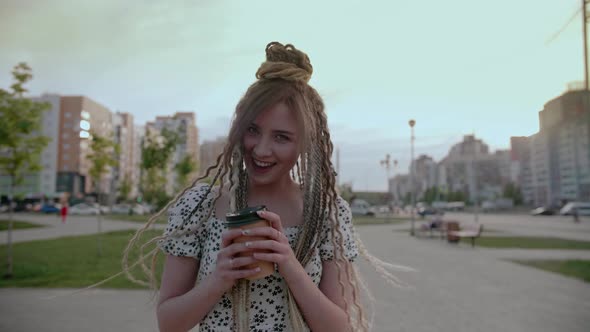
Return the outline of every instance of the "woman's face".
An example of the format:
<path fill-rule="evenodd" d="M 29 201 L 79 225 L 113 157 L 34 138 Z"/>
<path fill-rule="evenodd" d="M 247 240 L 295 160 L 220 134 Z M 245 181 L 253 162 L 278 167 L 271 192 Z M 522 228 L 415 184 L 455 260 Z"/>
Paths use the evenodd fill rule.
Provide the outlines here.
<path fill-rule="evenodd" d="M 298 159 L 299 153 L 299 143 L 300 135 L 296 117 L 286 104 L 281 102 L 270 108 L 264 111 L 249 125 L 243 138 L 244 154 L 244 158 L 247 172 L 252 185 L 267 185 L 290 179 L 290 171 Z"/>

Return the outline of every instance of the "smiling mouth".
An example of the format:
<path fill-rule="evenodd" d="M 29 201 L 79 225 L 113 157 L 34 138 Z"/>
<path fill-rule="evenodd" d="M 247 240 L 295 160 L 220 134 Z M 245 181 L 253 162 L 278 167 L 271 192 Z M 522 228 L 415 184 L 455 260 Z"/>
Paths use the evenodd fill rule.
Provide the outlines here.
<path fill-rule="evenodd" d="M 273 166 L 277 164 L 276 163 L 266 162 L 260 161 L 253 158 L 252 157 L 252 162 L 255 169 L 260 170 L 265 170 L 269 169 Z"/>

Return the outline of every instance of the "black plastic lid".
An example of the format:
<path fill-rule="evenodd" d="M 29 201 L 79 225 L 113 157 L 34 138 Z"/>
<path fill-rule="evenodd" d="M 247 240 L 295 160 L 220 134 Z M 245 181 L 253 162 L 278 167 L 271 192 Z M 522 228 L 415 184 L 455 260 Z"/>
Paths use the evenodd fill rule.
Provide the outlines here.
<path fill-rule="evenodd" d="M 260 206 L 248 207 L 238 211 L 234 213 L 230 213 L 226 214 L 226 220 L 225 225 L 228 227 L 237 227 L 253 223 L 258 221 L 262 219 L 256 212 L 267 209 L 264 205 L 258 205 Z"/>

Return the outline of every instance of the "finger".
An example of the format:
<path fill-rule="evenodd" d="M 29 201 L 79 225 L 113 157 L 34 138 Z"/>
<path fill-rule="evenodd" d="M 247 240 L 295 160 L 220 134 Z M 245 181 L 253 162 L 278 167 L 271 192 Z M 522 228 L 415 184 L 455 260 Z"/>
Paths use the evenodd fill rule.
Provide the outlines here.
<path fill-rule="evenodd" d="M 282 256 L 281 254 L 273 253 L 261 253 L 257 252 L 253 254 L 254 258 L 260 261 L 266 261 L 276 263 L 278 263 L 282 261 Z"/>
<path fill-rule="evenodd" d="M 252 251 L 251 250 L 248 246 L 247 248 L 246 242 L 241 242 L 243 243 L 233 243 L 221 250 L 220 253 L 222 257 L 230 257 L 230 258 L 242 252 L 248 251 Z"/>
<path fill-rule="evenodd" d="M 272 227 L 276 229 L 280 232 L 283 233 L 283 229 L 281 220 L 279 215 L 275 213 L 268 211 L 263 210 L 257 212 L 260 217 L 269 221 Z"/>
<path fill-rule="evenodd" d="M 251 264 L 256 263 L 258 260 L 251 256 L 247 256 L 243 257 L 239 257 L 231 258 L 229 261 L 228 265 L 230 269 L 239 269 L 244 266 Z"/>
<path fill-rule="evenodd" d="M 240 279 L 249 277 L 256 274 L 260 272 L 260 267 L 257 267 L 252 269 L 248 269 L 234 270 L 228 271 L 227 275 L 232 279 Z"/>
<path fill-rule="evenodd" d="M 242 235 L 241 229 L 227 229 L 229 230 L 225 230 L 222 234 L 221 248 L 224 248 L 229 246 L 233 243 L 234 239 Z"/>
<path fill-rule="evenodd" d="M 250 249 L 263 249 L 270 250 L 274 252 L 282 252 L 284 247 L 278 242 L 274 240 L 259 240 L 261 241 L 257 241 L 245 242 L 245 246 Z"/>
<path fill-rule="evenodd" d="M 243 229 L 242 234 L 246 236 L 258 236 L 270 238 L 279 241 L 282 237 L 282 233 L 276 229 L 271 227 L 257 227 L 250 229 L 244 230 Z"/>

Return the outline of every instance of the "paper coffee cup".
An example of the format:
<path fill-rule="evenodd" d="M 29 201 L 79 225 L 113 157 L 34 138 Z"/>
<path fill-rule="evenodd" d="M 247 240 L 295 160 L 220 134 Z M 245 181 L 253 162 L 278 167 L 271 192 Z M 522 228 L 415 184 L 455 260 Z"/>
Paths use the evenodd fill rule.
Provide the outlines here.
<path fill-rule="evenodd" d="M 260 218 L 257 213 L 258 211 L 265 210 L 265 206 L 257 206 L 253 207 L 249 207 L 234 213 L 227 213 L 225 225 L 229 228 L 239 228 L 243 230 L 261 227 L 267 227 L 271 225 L 267 220 Z M 242 268 L 247 269 L 253 269 L 259 266 L 260 270 L 257 274 L 245 278 L 249 280 L 256 280 L 265 277 L 274 273 L 274 263 L 265 261 L 259 261 Z M 241 236 L 234 239 L 234 243 L 253 242 L 251 241 L 267 240 L 267 237 L 253 236 Z M 239 254 L 240 257 L 251 256 L 255 252 L 269 252 L 268 250 L 252 249 L 254 250 L 245 251 Z"/>

